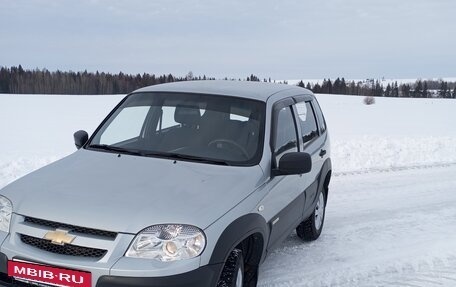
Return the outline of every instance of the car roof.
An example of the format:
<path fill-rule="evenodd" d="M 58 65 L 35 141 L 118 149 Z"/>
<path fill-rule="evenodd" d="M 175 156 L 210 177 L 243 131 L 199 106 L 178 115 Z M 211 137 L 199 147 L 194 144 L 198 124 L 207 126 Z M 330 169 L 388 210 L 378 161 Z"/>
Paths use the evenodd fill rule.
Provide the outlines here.
<path fill-rule="evenodd" d="M 145 87 L 134 91 L 134 93 L 143 92 L 168 92 L 209 94 L 239 97 L 263 101 L 265 102 L 273 95 L 277 95 L 284 91 L 283 97 L 288 97 L 292 94 L 313 94 L 308 90 L 300 87 L 284 84 L 248 81 L 224 80 L 204 80 L 200 81 L 185 81 L 162 84 Z"/>

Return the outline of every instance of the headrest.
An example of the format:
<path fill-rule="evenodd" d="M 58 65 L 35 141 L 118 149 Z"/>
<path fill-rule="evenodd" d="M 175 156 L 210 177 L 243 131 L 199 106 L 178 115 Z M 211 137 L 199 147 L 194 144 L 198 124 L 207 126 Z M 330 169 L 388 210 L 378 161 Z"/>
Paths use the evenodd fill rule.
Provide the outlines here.
<path fill-rule="evenodd" d="M 201 113 L 199 108 L 198 106 L 182 105 L 177 105 L 175 111 L 174 118 L 175 122 L 186 125 L 199 125 L 201 117 Z"/>

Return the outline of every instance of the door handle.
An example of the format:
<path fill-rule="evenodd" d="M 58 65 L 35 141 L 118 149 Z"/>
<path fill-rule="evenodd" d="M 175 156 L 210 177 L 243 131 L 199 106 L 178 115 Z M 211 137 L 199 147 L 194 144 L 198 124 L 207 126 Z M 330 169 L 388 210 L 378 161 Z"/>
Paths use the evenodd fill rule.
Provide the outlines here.
<path fill-rule="evenodd" d="M 325 156 L 327 151 L 323 149 L 321 149 L 319 155 L 320 157 L 324 157 L 324 154 Z"/>

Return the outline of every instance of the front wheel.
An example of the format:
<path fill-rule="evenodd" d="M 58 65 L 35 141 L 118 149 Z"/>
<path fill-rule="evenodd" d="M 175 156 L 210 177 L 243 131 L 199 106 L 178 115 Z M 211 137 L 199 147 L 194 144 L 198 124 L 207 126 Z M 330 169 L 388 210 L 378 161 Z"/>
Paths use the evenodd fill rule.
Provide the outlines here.
<path fill-rule="evenodd" d="M 219 280 L 216 287 L 240 287 L 244 286 L 243 281 L 244 283 L 244 261 L 241 249 L 234 249 L 228 257 L 226 261 Z"/>
<path fill-rule="evenodd" d="M 325 205 L 326 201 L 324 192 L 320 192 L 318 198 L 316 206 L 311 216 L 300 224 L 296 229 L 298 237 L 305 241 L 312 241 L 318 239 L 322 231 L 325 217 Z"/>

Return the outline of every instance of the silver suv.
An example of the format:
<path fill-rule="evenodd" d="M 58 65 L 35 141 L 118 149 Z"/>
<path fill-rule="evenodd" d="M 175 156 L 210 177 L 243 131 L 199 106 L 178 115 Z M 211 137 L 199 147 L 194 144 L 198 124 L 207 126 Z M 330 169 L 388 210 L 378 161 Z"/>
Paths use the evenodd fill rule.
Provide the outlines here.
<path fill-rule="evenodd" d="M 256 286 L 259 267 L 271 250 L 278 245 L 295 229 L 299 237 L 307 241 L 317 239 L 322 231 L 331 173 L 329 136 L 321 110 L 313 94 L 306 89 L 278 84 L 226 81 L 192 81 L 152 86 L 140 89 L 125 97 L 101 124 L 89 140 L 87 132 L 79 131 L 74 134 L 77 152 L 18 180 L 0 191 L 0 286 L 143 287 L 188 286 Z"/>

